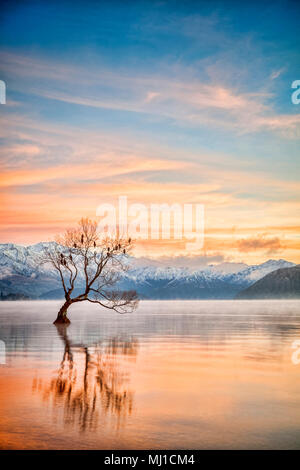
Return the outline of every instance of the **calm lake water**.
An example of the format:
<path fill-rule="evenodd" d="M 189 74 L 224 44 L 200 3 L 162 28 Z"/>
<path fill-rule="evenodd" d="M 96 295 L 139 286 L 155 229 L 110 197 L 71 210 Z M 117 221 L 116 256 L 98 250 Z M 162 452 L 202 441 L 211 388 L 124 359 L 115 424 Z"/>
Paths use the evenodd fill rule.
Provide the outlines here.
<path fill-rule="evenodd" d="M 134 314 L 120 315 L 91 304 L 74 305 L 70 310 L 71 326 L 58 329 L 52 324 L 61 303 L 56 301 L 34 301 L 30 302 L 0 302 L 0 339 L 6 343 L 6 364 L 0 365 L 0 449 L 228 449 L 300 448 L 300 364 L 292 363 L 293 342 L 298 340 L 300 350 L 300 301 L 143 301 Z"/>

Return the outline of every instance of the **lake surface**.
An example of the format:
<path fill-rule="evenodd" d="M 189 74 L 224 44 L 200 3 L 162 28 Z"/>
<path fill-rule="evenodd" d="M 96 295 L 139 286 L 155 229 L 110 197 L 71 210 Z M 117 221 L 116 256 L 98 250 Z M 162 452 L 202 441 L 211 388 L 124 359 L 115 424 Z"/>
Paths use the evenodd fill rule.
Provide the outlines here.
<path fill-rule="evenodd" d="M 52 323 L 61 304 L 56 301 L 0 302 L 0 340 L 5 343 L 5 364 L 0 365 L 0 449 L 7 449 L 280 449 L 300 449 L 300 365 L 297 360 L 297 350 L 291 346 L 298 340 L 300 349 L 300 301 L 143 301 L 134 314 L 120 315 L 87 303 L 72 306 L 69 313 L 72 324 L 66 328 L 56 328 Z"/>

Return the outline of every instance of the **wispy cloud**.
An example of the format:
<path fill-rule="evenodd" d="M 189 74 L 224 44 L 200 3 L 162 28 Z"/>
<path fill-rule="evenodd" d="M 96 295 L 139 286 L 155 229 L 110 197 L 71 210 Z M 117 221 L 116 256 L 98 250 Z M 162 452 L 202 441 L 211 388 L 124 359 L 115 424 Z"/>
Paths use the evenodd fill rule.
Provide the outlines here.
<path fill-rule="evenodd" d="M 273 80 L 277 79 L 285 70 L 285 67 L 283 67 L 281 68 L 273 71 L 270 76 L 270 79 Z"/>
<path fill-rule="evenodd" d="M 291 114 L 279 114 L 274 110 L 270 99 L 273 95 L 265 90 L 243 92 L 224 84 L 220 80 L 211 82 L 197 79 L 192 75 L 186 77 L 186 70 L 177 67 L 175 76 L 173 69 L 165 67 L 163 75 L 147 74 L 132 74 L 109 69 L 99 65 L 88 69 L 78 66 L 52 62 L 31 57 L 19 56 L 12 53 L 2 53 L 3 69 L 15 76 L 13 87 L 17 90 L 45 98 L 88 107 L 146 114 L 188 123 L 192 126 L 218 127 L 237 132 L 248 133 L 265 131 L 278 132 L 289 138 L 299 138 L 300 121 L 299 115 Z M 278 76 L 282 71 L 277 71 Z"/>

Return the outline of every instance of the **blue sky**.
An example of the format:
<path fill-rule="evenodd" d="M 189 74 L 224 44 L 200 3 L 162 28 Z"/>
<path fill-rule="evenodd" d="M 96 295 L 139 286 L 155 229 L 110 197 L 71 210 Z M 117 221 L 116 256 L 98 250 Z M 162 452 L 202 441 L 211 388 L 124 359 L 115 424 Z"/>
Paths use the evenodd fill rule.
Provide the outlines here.
<path fill-rule="evenodd" d="M 92 182 L 98 198 L 107 199 L 111 193 L 109 185 L 114 188 L 114 195 L 130 186 L 133 201 L 149 201 L 153 186 L 156 194 L 173 202 L 176 186 L 195 202 L 204 199 L 208 209 L 208 225 L 213 237 L 220 220 L 227 231 L 241 224 L 241 237 L 289 238 L 282 244 L 281 256 L 287 249 L 294 257 L 299 211 L 299 167 L 300 107 L 291 103 L 291 83 L 300 77 L 300 39 L 299 34 L 300 8 L 297 2 L 129 2 L 4 2 L 0 22 L 0 77 L 7 85 L 7 106 L 0 109 L 0 118 L 7 130 L 2 133 L 3 168 L 13 183 L 4 185 L 12 207 L 20 202 L 16 195 L 39 194 L 54 205 L 57 191 L 66 198 L 80 197 L 79 187 L 93 195 L 81 208 L 92 214 L 95 204 Z M 132 161 L 132 170 L 114 174 L 86 175 L 81 181 L 79 165 L 86 161 L 94 163 L 95 167 L 126 165 L 126 159 Z M 35 240 L 41 235 L 37 226 L 40 216 L 31 197 L 28 201 L 27 238 L 23 241 Z M 55 171 L 56 166 L 72 167 L 68 193 L 66 185 L 41 176 L 45 168 Z M 14 172 L 32 170 L 41 174 L 33 180 L 13 177 Z M 54 222 L 52 213 L 48 220 L 43 216 L 45 232 L 60 225 L 63 216 Z M 9 220 L 13 228 L 22 223 L 17 212 L 16 219 L 11 215 Z M 227 250 L 227 234 L 222 247 L 216 240 L 216 250 Z M 284 226 L 293 232 L 293 239 L 282 229 L 273 229 Z M 232 243 L 238 246 L 234 238 L 228 250 L 235 253 Z M 3 240 L 9 233 L 15 236 L 13 230 L 3 232 Z M 260 257 L 266 255 L 264 251 L 252 255 Z M 75 209 L 69 219 L 77 217 Z"/>

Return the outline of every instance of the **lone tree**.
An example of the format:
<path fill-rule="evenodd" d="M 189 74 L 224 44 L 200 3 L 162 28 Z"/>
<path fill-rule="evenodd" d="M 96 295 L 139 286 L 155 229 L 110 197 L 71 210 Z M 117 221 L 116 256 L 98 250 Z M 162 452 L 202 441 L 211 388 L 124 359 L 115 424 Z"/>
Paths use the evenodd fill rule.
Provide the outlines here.
<path fill-rule="evenodd" d="M 65 301 L 59 311 L 54 324 L 69 324 L 70 320 L 67 316 L 68 308 L 74 303 L 87 301 L 121 313 L 132 311 L 137 307 L 138 299 L 135 291 L 124 291 L 112 290 L 112 288 L 120 278 L 121 273 L 128 270 L 127 255 L 132 246 L 131 239 L 120 238 L 120 236 L 100 238 L 97 232 L 97 223 L 87 218 L 81 218 L 77 228 L 69 229 L 61 236 L 56 239 L 56 243 L 47 245 L 44 249 L 41 259 L 41 263 L 50 263 L 58 273 L 64 291 Z M 82 292 L 77 296 L 79 287 Z"/>

